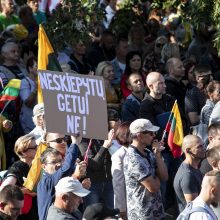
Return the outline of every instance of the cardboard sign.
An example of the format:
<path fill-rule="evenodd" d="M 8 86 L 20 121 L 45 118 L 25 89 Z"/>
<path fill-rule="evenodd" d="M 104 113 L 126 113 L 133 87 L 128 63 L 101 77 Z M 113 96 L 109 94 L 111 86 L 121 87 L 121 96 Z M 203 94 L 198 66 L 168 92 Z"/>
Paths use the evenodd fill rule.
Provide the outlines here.
<path fill-rule="evenodd" d="M 51 132 L 65 134 L 74 134 L 81 132 L 84 137 L 88 138 L 101 139 L 103 140 L 107 138 L 108 129 L 107 120 L 107 106 L 105 92 L 104 82 L 102 77 L 96 76 L 83 75 L 71 73 L 57 72 L 51 71 L 39 70 L 38 72 L 44 100 L 45 109 L 46 131 Z"/>

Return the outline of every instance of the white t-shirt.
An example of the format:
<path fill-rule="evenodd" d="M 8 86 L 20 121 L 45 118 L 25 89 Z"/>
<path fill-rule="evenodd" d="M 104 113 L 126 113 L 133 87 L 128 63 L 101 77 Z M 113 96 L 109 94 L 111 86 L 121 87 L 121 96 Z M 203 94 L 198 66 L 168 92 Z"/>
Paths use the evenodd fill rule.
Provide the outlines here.
<path fill-rule="evenodd" d="M 195 219 L 202 220 L 218 220 L 218 219 L 214 213 L 214 212 L 210 206 L 209 206 L 198 196 L 193 202 L 193 207 L 199 207 L 197 206 L 205 208 L 207 210 L 207 214 L 206 212 L 195 212 L 191 214 L 189 220 L 197 220 Z"/>

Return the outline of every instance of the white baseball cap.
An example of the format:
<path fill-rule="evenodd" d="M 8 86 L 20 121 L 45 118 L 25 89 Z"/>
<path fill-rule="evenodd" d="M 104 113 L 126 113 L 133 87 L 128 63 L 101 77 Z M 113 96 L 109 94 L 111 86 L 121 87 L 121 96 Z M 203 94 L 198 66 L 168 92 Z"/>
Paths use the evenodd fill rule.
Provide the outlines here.
<path fill-rule="evenodd" d="M 61 179 L 60 179 L 56 186 L 55 187 L 55 191 L 57 192 L 64 193 L 71 192 L 80 197 L 84 197 L 88 195 L 90 192 L 89 190 L 85 189 L 82 185 L 80 181 L 72 177 L 65 177 Z"/>
<path fill-rule="evenodd" d="M 129 130 L 130 128 L 130 133 L 134 134 L 146 131 L 150 131 L 155 132 L 159 130 L 160 128 L 161 127 L 155 126 L 149 121 L 151 120 L 146 119 L 138 119 L 134 121 L 130 124 Z"/>

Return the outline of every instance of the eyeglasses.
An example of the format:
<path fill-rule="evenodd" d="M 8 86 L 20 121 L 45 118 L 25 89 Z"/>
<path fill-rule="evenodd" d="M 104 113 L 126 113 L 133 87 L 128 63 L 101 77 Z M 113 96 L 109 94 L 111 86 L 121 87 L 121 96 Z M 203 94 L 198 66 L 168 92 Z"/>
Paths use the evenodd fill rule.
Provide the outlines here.
<path fill-rule="evenodd" d="M 149 134 L 151 136 L 155 136 L 157 134 L 155 132 L 149 131 L 144 131 L 140 133 L 145 134 Z"/>
<path fill-rule="evenodd" d="M 44 163 L 47 165 L 48 164 L 53 165 L 62 164 L 63 162 L 63 160 L 62 159 L 56 160 L 49 162 Z"/>
<path fill-rule="evenodd" d="M 50 142 L 54 142 L 60 144 L 64 142 L 67 142 L 67 137 L 61 137 L 63 138 L 59 138 L 49 141 Z"/>

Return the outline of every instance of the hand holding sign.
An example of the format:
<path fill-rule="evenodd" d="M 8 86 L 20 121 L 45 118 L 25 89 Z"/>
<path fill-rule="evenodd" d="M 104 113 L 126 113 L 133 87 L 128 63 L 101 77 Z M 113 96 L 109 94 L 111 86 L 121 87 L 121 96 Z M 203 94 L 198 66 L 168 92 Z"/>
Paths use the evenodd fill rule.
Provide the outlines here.
<path fill-rule="evenodd" d="M 111 129 L 108 134 L 108 140 L 105 140 L 103 146 L 104 148 L 108 148 L 111 147 L 113 139 L 114 139 L 114 129 Z"/>
<path fill-rule="evenodd" d="M 78 144 L 80 144 L 82 140 L 82 136 L 80 132 L 76 134 L 71 136 L 72 144 L 80 145 Z"/>

